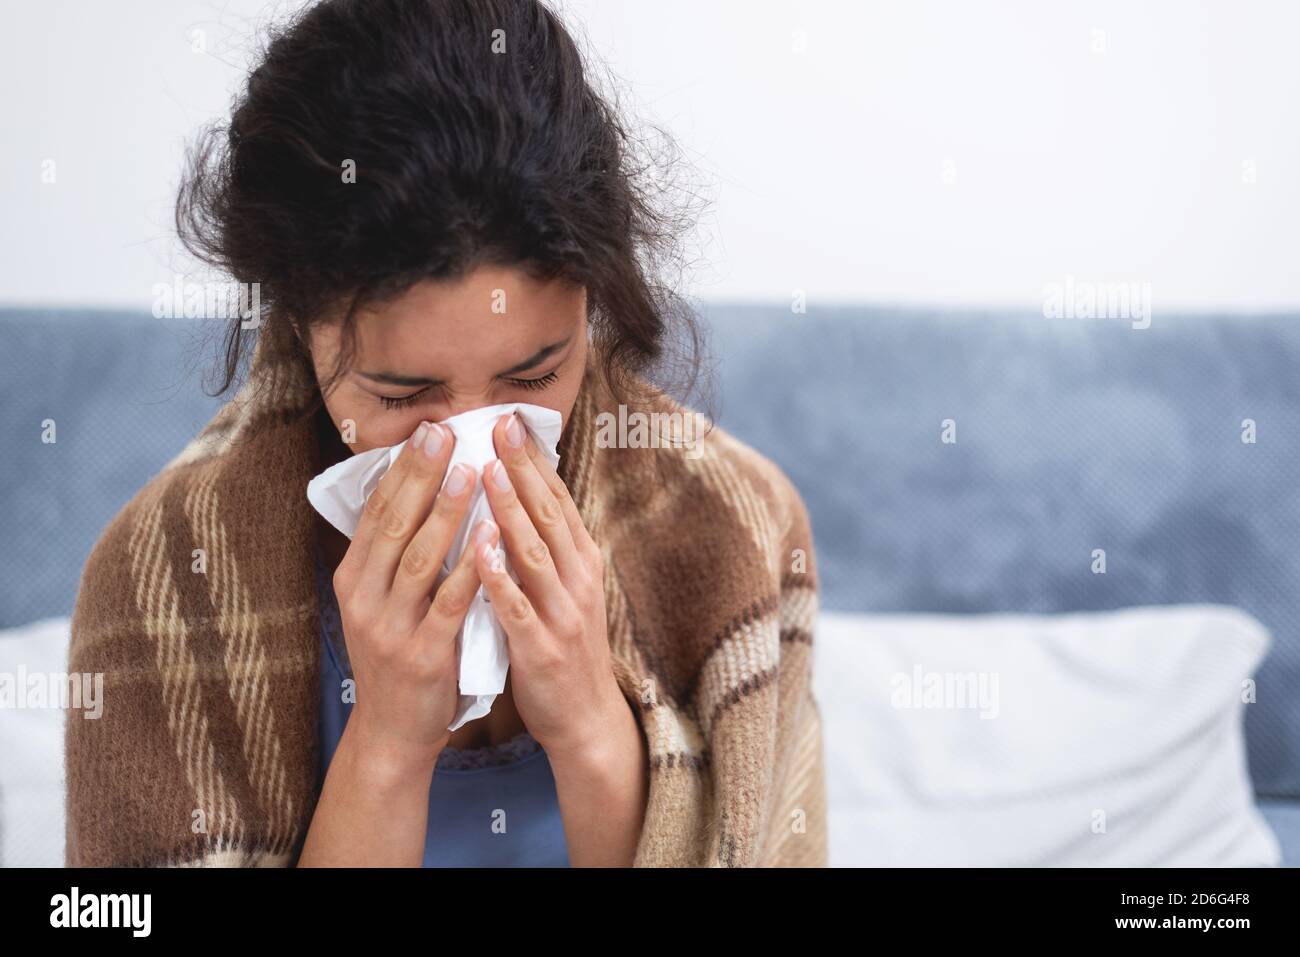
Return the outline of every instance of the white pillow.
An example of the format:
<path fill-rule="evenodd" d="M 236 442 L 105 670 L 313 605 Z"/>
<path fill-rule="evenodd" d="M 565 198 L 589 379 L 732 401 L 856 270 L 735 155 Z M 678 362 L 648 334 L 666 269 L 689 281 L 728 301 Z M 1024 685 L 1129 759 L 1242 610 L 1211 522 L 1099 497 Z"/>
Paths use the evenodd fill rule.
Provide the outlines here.
<path fill-rule="evenodd" d="M 833 866 L 1008 865 L 1085 866 L 1276 865 L 1281 858 L 1276 840 L 1254 805 L 1245 763 L 1241 689 L 1269 647 L 1265 628 L 1244 612 L 1224 606 L 1171 606 L 1092 614 L 1034 616 L 820 615 L 816 638 L 814 686 L 824 722 L 830 820 L 830 861 Z M 3 709 L 0 723 L 0 866 L 62 866 L 64 845 L 63 710 Z M 65 672 L 69 624 L 66 617 L 0 632 L 0 673 Z M 975 694 L 962 708 L 895 707 L 895 697 L 911 687 L 916 668 L 950 678 L 985 674 L 986 709 Z"/>
<path fill-rule="evenodd" d="M 62 867 L 65 861 L 63 735 L 65 711 L 59 707 L 0 707 L 0 867 Z M 12 629 L 0 630 L 0 675 L 15 683 L 21 674 L 47 676 L 66 674 L 70 628 L 69 618 L 55 618 Z"/>
<path fill-rule="evenodd" d="M 815 693 L 823 715 L 828 781 L 830 864 L 834 866 L 1272 866 L 1280 862 L 1279 844 L 1255 806 L 1245 758 L 1242 697 L 1271 640 L 1264 626 L 1245 612 L 1224 605 L 1143 607 L 1112 612 L 1056 615 L 883 615 L 821 614 L 815 642 Z"/>

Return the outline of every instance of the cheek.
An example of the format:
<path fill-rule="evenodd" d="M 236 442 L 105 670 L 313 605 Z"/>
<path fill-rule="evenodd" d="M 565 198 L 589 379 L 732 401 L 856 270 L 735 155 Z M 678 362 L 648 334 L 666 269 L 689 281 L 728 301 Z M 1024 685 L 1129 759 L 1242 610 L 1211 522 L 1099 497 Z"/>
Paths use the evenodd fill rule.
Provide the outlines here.
<path fill-rule="evenodd" d="M 354 454 L 364 452 L 376 448 L 396 445 L 408 439 L 422 420 L 419 407 L 399 412 L 387 410 L 374 401 L 366 402 L 339 398 L 326 400 L 327 410 L 342 440 Z"/>
<path fill-rule="evenodd" d="M 573 357 L 562 383 L 556 391 L 553 402 L 549 397 L 543 404 L 561 411 L 563 427 L 567 427 L 570 418 L 583 382 L 583 377 L 587 364 L 587 350 L 585 340 L 581 352 Z"/>
<path fill-rule="evenodd" d="M 558 408 L 562 416 L 562 424 L 564 428 L 567 428 L 569 422 L 576 402 L 578 387 L 574 386 L 570 390 L 566 390 L 565 394 L 557 404 Z"/>

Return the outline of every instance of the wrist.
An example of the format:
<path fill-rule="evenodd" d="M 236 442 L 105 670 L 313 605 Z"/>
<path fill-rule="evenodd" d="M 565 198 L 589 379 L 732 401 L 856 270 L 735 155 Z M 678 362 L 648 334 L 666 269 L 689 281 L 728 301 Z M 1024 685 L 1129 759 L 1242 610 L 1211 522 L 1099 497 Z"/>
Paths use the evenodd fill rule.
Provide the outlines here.
<path fill-rule="evenodd" d="M 639 751 L 630 745 L 639 744 L 641 734 L 638 723 L 627 701 L 620 692 L 585 723 L 583 736 L 561 746 L 546 749 L 553 771 L 558 779 L 563 777 L 593 781 L 622 776 L 629 759 Z"/>
<path fill-rule="evenodd" d="M 415 781 L 427 786 L 435 769 L 439 756 L 449 739 L 449 735 L 432 745 L 423 742 L 413 743 L 371 727 L 365 721 L 357 721 L 355 711 L 344 729 L 339 744 L 340 751 L 345 748 L 374 785 L 383 788 L 394 788 Z"/>

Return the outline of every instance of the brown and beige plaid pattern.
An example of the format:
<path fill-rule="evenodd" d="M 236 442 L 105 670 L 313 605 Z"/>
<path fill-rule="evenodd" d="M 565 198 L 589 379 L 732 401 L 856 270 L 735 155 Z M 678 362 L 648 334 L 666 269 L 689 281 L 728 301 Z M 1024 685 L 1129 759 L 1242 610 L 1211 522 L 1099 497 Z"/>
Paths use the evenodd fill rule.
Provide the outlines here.
<path fill-rule="evenodd" d="M 102 718 L 66 722 L 66 863 L 73 866 L 293 866 L 317 800 L 319 640 L 312 557 L 314 515 L 305 496 L 306 483 L 319 469 L 314 427 L 297 412 L 314 397 L 315 384 L 306 368 L 272 368 L 259 352 L 248 383 L 187 448 L 115 517 L 88 559 L 73 615 L 69 671 L 105 674 Z M 824 866 L 827 860 L 825 791 L 820 712 L 810 690 L 817 575 L 808 517 L 794 486 L 773 464 L 715 426 L 696 450 L 604 448 L 597 440 L 596 415 L 618 409 L 599 376 L 590 370 L 560 445 L 562 475 L 606 560 L 609 633 L 618 681 L 639 719 L 651 756 L 650 795 L 635 866 Z M 671 399 L 659 395 L 656 410 L 682 411 Z"/>

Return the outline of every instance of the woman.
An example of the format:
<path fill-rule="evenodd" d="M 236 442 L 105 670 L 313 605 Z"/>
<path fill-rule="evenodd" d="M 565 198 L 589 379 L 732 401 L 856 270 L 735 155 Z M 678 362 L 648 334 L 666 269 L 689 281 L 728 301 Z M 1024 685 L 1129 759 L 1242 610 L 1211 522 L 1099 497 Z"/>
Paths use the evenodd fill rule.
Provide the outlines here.
<path fill-rule="evenodd" d="M 88 560 L 74 615 L 69 670 L 105 673 L 104 718 L 67 724 L 67 860 L 70 865 L 824 865 L 826 837 L 820 719 L 810 684 L 816 575 L 809 522 L 796 490 L 772 463 L 716 427 L 695 435 L 692 413 L 649 382 L 690 309 L 647 277 L 640 263 L 671 250 L 677 227 L 647 202 L 616 114 L 589 88 L 575 44 L 551 12 L 536 0 L 335 0 L 315 5 L 274 38 L 221 136 L 206 139 L 180 192 L 177 223 L 192 250 L 258 290 L 263 308 L 246 382 L 206 429 L 114 519 Z M 481 586 L 508 634 L 510 678 L 489 713 L 449 733 L 457 692 L 456 633 Z M 310 477 L 352 454 L 409 440 L 348 541 L 317 517 L 304 495 Z M 492 435 L 498 458 L 479 474 L 447 468 L 455 437 L 440 421 L 475 408 L 518 401 L 551 407 L 564 419 L 556 471 L 515 416 L 501 416 Z M 493 509 L 449 577 L 437 575 L 478 480 Z M 223 389 L 233 385 L 251 349 L 240 321 L 230 325 Z M 499 562 L 502 549 L 518 572 L 517 585 Z"/>

